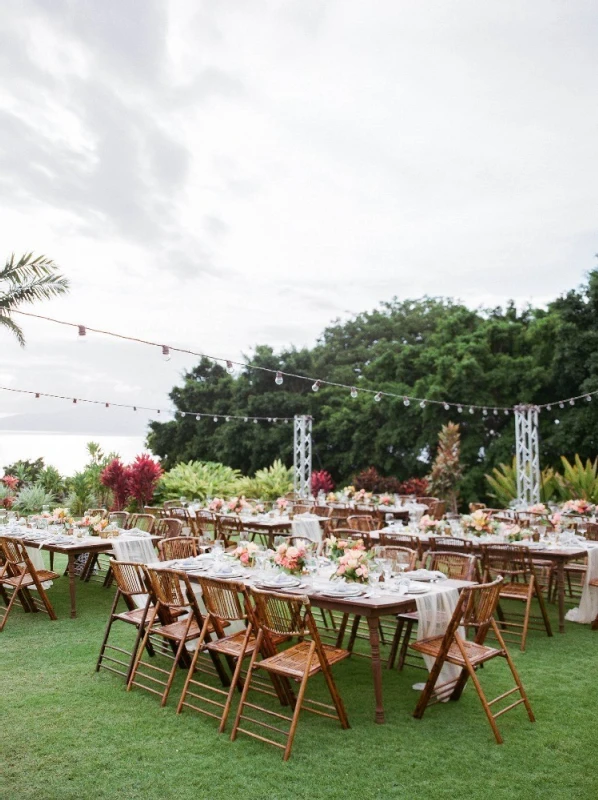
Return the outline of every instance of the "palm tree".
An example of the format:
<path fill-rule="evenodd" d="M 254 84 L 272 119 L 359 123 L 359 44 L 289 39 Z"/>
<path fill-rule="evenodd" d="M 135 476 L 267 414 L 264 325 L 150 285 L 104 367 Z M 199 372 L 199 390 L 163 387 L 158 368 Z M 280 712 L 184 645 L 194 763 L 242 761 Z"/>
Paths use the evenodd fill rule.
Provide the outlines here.
<path fill-rule="evenodd" d="M 0 271 L 0 286 L 6 289 L 0 288 L 0 324 L 10 330 L 16 337 L 20 345 L 24 347 L 25 341 L 23 332 L 19 325 L 12 319 L 12 313 L 18 310 L 18 306 L 50 298 L 67 293 L 69 289 L 69 281 L 57 272 L 58 267 L 53 261 L 42 255 L 34 258 L 32 253 L 23 255 L 16 262 L 14 252 Z"/>

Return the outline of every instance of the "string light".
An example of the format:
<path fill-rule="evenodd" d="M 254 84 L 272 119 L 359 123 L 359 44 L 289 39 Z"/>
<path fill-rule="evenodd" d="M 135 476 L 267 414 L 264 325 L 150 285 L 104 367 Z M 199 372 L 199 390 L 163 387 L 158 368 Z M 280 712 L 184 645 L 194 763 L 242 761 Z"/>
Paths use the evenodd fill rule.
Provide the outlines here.
<path fill-rule="evenodd" d="M 165 360 L 170 360 L 171 351 L 208 359 L 214 362 L 225 362 L 228 374 L 234 374 L 235 365 L 244 369 L 259 370 L 263 372 L 275 373 L 275 379 L 289 377 L 312 382 L 312 389 L 317 392 L 322 384 L 346 389 L 351 388 L 352 397 L 354 387 L 332 381 L 311 378 L 307 376 L 287 372 L 249 363 L 233 362 L 232 360 L 169 345 L 164 345 L 148 340 L 82 325 L 30 312 L 14 309 L 12 313 L 42 320 L 65 326 L 77 328 L 79 341 L 84 341 L 88 331 L 123 340 L 155 347 L 160 347 Z M 566 403 L 574 407 L 575 400 L 585 398 L 589 403 L 592 399 L 591 394 L 598 394 L 598 391 L 564 399 L 559 402 L 559 407 L 564 408 Z M 425 399 L 426 403 L 442 405 L 446 411 L 450 409 L 450 404 L 444 401 Z M 514 411 L 515 407 L 497 407 L 492 413 L 497 414 L 499 408 L 508 416 L 509 411 Z M 380 393 L 375 389 L 361 387 L 359 391 L 371 394 L 375 396 Z M 534 406 L 539 410 L 545 409 L 550 410 L 550 404 Z M 402 397 L 389 391 L 383 393 L 390 397 Z M 403 395 L 404 399 L 421 401 L 421 398 L 411 398 Z M 462 414 L 462 407 L 457 404 L 457 410 Z M 480 406 L 472 406 L 472 408 L 483 408 Z"/>
<path fill-rule="evenodd" d="M 407 408 L 410 404 L 410 399 L 406 396 L 404 396 L 403 399 L 403 403 Z"/>
<path fill-rule="evenodd" d="M 426 401 L 424 400 L 422 400 L 419 405 L 420 405 L 420 408 L 424 409 L 426 406 Z"/>
<path fill-rule="evenodd" d="M 77 399 L 75 398 L 73 398 L 72 403 L 75 404 L 77 403 Z"/>
<path fill-rule="evenodd" d="M 551 405 L 547 405 L 546 408 L 546 409 L 549 413 L 552 409 L 551 410 Z"/>
<path fill-rule="evenodd" d="M 216 424 L 218 422 L 218 418 L 219 417 L 215 416 L 214 415 L 213 420 Z"/>
<path fill-rule="evenodd" d="M 484 416 L 487 416 L 488 414 L 488 412 L 486 408 L 485 409 L 484 407 L 482 412 Z"/>
<path fill-rule="evenodd" d="M 380 402 L 382 399 L 382 392 L 378 392 L 375 396 L 374 399 L 376 402 Z"/>
<path fill-rule="evenodd" d="M 472 407 L 469 408 L 469 413 L 473 415 L 474 413 L 474 408 Z"/>
<path fill-rule="evenodd" d="M 350 393 L 352 398 L 356 398 L 358 395 L 358 391 L 356 387 L 351 387 L 351 389 Z"/>
<path fill-rule="evenodd" d="M 498 414 L 498 409 L 496 408 L 493 409 L 493 413 L 496 417 Z"/>
<path fill-rule="evenodd" d="M 283 376 L 281 372 L 279 371 L 276 373 L 275 382 L 278 385 L 282 385 L 283 383 Z"/>
<path fill-rule="evenodd" d="M 316 380 L 312 386 L 312 388 L 311 386 L 313 392 L 318 392 L 320 388 L 321 382 L 318 380 Z"/>

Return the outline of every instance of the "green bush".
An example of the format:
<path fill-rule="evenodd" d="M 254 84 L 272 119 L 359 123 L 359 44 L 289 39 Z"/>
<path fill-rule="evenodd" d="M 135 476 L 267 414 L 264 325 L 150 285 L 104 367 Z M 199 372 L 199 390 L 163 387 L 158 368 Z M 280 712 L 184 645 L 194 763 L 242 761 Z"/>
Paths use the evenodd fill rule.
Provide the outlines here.
<path fill-rule="evenodd" d="M 275 500 L 279 497 L 283 496 L 293 490 L 293 469 L 285 467 L 281 460 L 277 460 L 268 468 L 258 470 L 253 478 L 246 477 L 240 480 L 239 493 L 249 498 L 265 500 Z"/>
<path fill-rule="evenodd" d="M 173 500 L 183 496 L 189 499 L 205 501 L 207 498 L 216 497 L 228 498 L 239 494 L 239 486 L 241 475 L 239 471 L 215 462 L 207 462 L 192 461 L 179 464 L 164 474 L 160 480 L 156 494 L 156 501 Z"/>
<path fill-rule="evenodd" d="M 44 487 L 38 483 L 33 485 L 24 487 L 18 492 L 13 506 L 14 510 L 23 515 L 27 515 L 41 512 L 43 506 L 53 504 L 54 498 L 52 494 L 45 491 Z"/>

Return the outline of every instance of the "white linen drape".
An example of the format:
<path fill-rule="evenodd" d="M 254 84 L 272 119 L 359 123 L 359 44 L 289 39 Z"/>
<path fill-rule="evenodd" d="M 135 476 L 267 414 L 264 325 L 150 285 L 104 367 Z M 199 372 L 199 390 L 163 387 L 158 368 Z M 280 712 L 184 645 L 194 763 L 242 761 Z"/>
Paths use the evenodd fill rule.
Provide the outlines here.
<path fill-rule="evenodd" d="M 579 607 L 569 610 L 566 615 L 567 620 L 579 623 L 586 624 L 593 622 L 598 614 L 598 586 L 590 586 L 589 581 L 598 579 L 598 547 L 592 547 L 588 549 L 588 565 L 581 599 Z"/>

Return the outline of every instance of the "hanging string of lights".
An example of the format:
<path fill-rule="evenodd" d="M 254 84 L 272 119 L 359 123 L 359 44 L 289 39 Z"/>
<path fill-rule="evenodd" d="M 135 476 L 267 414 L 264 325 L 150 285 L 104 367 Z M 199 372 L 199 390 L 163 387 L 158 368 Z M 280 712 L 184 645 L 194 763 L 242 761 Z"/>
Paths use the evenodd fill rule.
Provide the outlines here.
<path fill-rule="evenodd" d="M 34 399 L 49 398 L 67 401 L 73 404 L 87 404 L 104 406 L 106 409 L 111 407 L 129 409 L 135 411 L 146 411 L 160 415 L 163 412 L 173 414 L 178 413 L 183 417 L 193 417 L 198 421 L 204 418 L 212 418 L 214 422 L 224 421 L 229 422 L 234 420 L 239 421 L 256 423 L 261 422 L 274 423 L 281 422 L 288 423 L 293 417 L 275 417 L 223 414 L 173 409 L 160 409 L 144 406 L 73 397 L 38 391 L 0 386 L 0 391 L 4 391 L 35 396 Z"/>
<path fill-rule="evenodd" d="M 498 416 L 501 412 L 507 416 L 521 406 L 531 405 L 539 411 L 551 411 L 557 407 L 562 409 L 568 406 L 574 406 L 577 400 L 592 401 L 593 397 L 598 395 L 598 390 L 557 401 L 540 404 L 517 404 L 513 406 L 487 405 L 423 398 L 364 387 L 359 387 L 307 376 L 225 358 L 131 336 L 95 328 L 25 311 L 14 310 L 10 313 L 15 313 L 34 318 L 77 329 L 79 340 L 84 342 L 88 332 L 158 348 L 165 361 L 169 361 L 173 352 L 209 359 L 213 362 L 226 364 L 226 371 L 233 375 L 236 367 L 264 372 L 274 375 L 274 383 L 279 386 L 283 384 L 285 377 L 310 382 L 315 393 L 323 386 L 329 386 L 350 391 L 351 398 L 356 398 L 361 394 L 373 395 L 374 401 L 379 402 L 385 397 L 401 399 L 406 407 L 416 402 L 422 410 L 428 405 L 442 406 L 446 412 L 454 409 L 461 414 L 466 410 L 472 415 L 479 411 L 484 416 Z"/>

